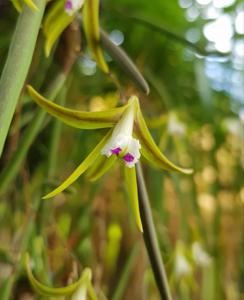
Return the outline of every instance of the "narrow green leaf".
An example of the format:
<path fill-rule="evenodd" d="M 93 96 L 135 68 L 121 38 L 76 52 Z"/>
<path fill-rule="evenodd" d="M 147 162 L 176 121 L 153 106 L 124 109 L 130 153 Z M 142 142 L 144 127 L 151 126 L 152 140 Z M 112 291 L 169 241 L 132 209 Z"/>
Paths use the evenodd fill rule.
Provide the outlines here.
<path fill-rule="evenodd" d="M 106 156 L 102 155 L 100 155 L 96 161 L 89 170 L 87 174 L 88 179 L 93 182 L 97 180 L 103 176 L 113 165 L 117 159 L 117 156 L 115 155 L 111 155 L 108 159 Z"/>
<path fill-rule="evenodd" d="M 86 158 L 75 170 L 63 183 L 54 190 L 43 197 L 43 199 L 47 199 L 53 197 L 61 192 L 68 187 L 75 181 L 95 162 L 97 158 L 100 154 L 101 149 L 103 148 L 109 137 L 111 133 L 111 129 L 100 142 L 94 149 Z"/>
<path fill-rule="evenodd" d="M 148 83 L 146 81 L 136 66 L 127 54 L 122 48 L 114 44 L 110 39 L 106 32 L 101 29 L 100 28 L 101 37 L 101 41 L 104 47 L 115 61 L 119 64 L 124 71 L 132 80 L 144 93 L 149 94 L 150 90 Z"/>
<path fill-rule="evenodd" d="M 170 171 L 176 171 L 187 174 L 191 174 L 193 172 L 192 169 L 187 169 L 179 167 L 175 165 L 166 158 L 162 153 L 154 141 L 148 129 L 145 121 L 143 117 L 138 103 L 138 106 L 135 124 L 135 131 L 136 135 L 140 141 L 142 147 L 141 152 L 144 157 L 153 165 L 156 167 L 164 169 Z"/>
<path fill-rule="evenodd" d="M 162 26 L 162 24 L 159 25 L 150 20 L 145 19 L 138 16 L 127 16 L 132 20 L 133 20 L 139 24 L 145 26 L 150 29 L 154 33 L 158 33 L 163 35 L 170 39 L 171 39 L 185 46 L 190 48 L 194 51 L 200 55 L 204 56 L 211 55 L 217 55 L 222 56 L 220 52 L 214 51 L 208 52 L 202 47 L 198 44 L 191 42 L 187 39 L 170 30 L 169 29 Z"/>
<path fill-rule="evenodd" d="M 127 105 L 118 108 L 114 108 L 106 111 L 93 112 L 79 111 L 74 110 L 65 108 L 54 103 L 45 98 L 36 91 L 31 86 L 27 86 L 28 91 L 30 95 L 33 100 L 50 114 L 65 123 L 73 127 L 84 129 L 89 129 L 108 128 L 114 126 L 127 106 Z"/>
<path fill-rule="evenodd" d="M 141 232 L 143 232 L 143 230 L 140 215 L 139 205 L 138 196 L 137 185 L 136 176 L 136 172 L 135 167 L 131 168 L 129 168 L 125 166 L 124 168 L 125 170 L 125 177 L 126 185 L 128 190 L 129 196 L 131 203 L 135 219 L 138 227 Z"/>
<path fill-rule="evenodd" d="M 29 263 L 30 258 L 28 253 L 26 253 L 25 256 L 25 266 L 29 280 L 32 286 L 35 290 L 38 293 L 44 296 L 50 297 L 61 296 L 66 296 L 71 294 L 79 288 L 79 286 L 83 284 L 86 279 L 82 275 L 78 281 L 74 283 L 69 285 L 70 286 L 55 288 L 49 287 L 41 283 L 34 277 L 30 267 L 30 261 Z"/>
<path fill-rule="evenodd" d="M 88 44 L 98 65 L 101 69 L 103 71 L 106 73 L 110 72 L 109 71 L 107 64 L 104 58 L 102 50 L 100 46 L 100 42 L 99 21 L 99 0 L 85 0 L 83 11 L 83 19 L 84 29 L 86 36 Z"/>

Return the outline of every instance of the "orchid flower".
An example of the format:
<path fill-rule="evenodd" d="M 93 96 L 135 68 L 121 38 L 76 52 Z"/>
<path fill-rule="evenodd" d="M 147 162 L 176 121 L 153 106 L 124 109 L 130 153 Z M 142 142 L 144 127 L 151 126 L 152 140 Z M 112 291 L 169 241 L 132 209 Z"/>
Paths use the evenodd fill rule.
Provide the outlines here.
<path fill-rule="evenodd" d="M 55 1 L 46 14 L 43 23 L 43 31 L 46 39 L 45 42 L 45 52 L 46 56 L 49 56 L 54 45 L 57 40 L 61 35 L 64 30 L 70 25 L 81 10 L 82 8 L 82 18 L 83 26 L 88 46 L 89 49 L 93 58 L 96 62 L 99 68 L 105 73 L 109 73 L 109 69 L 104 57 L 102 49 L 100 45 L 99 15 L 99 0 L 62 0 L 58 1 Z M 25 1 L 31 2 L 31 0 L 23 0 Z"/>
<path fill-rule="evenodd" d="M 132 96 L 126 105 L 105 111 L 93 112 L 78 111 L 65 108 L 54 103 L 45 98 L 36 91 L 31 86 L 27 86 L 28 91 L 32 99 L 45 110 L 50 114 L 70 126 L 82 129 L 89 129 L 110 128 L 102 139 L 86 158 L 64 182 L 54 190 L 43 197 L 45 199 L 53 197 L 63 191 L 82 175 L 86 170 L 89 179 L 93 181 L 97 180 L 109 170 L 117 160 L 121 161 L 124 167 L 125 175 L 125 179 L 132 204 L 133 210 L 138 227 L 142 232 L 142 227 L 139 210 L 136 175 L 135 165 L 142 156 L 151 164 L 159 168 L 170 171 L 176 171 L 188 174 L 192 173 L 192 169 L 185 169 L 177 166 L 170 162 L 161 152 L 155 143 L 148 129 L 140 108 L 139 102 L 137 96 Z"/>
<path fill-rule="evenodd" d="M 24 258 L 25 266 L 29 280 L 34 290 L 39 294 L 49 299 L 54 297 L 56 298 L 63 299 L 63 297 L 69 296 L 71 300 L 83 300 L 87 299 L 88 294 L 89 295 L 89 299 L 94 300 L 98 300 L 94 289 L 91 282 L 92 277 L 92 273 L 89 268 L 85 268 L 81 274 L 79 279 L 75 282 L 67 286 L 55 288 L 47 286 L 36 279 L 33 274 L 30 265 L 30 258 L 28 253 L 26 253 Z"/>

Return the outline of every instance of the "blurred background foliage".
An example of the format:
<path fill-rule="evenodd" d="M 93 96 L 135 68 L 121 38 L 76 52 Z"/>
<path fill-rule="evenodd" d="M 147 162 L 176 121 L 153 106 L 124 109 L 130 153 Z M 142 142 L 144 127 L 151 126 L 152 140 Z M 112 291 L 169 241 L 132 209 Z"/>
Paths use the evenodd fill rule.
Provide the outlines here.
<path fill-rule="evenodd" d="M 122 0 L 118 1 L 104 0 L 101 4 L 101 25 L 110 35 L 111 39 L 128 53 L 149 83 L 151 90 L 149 97 L 142 94 L 106 52 L 106 58 L 114 75 L 118 79 L 120 88 L 115 84 L 115 80 L 99 71 L 87 52 L 85 41 L 82 36 L 82 51 L 56 100 L 76 109 L 99 110 L 117 105 L 121 94 L 127 97 L 136 93 L 140 98 L 143 110 L 155 139 L 166 156 L 176 163 L 194 169 L 194 175 L 188 176 L 159 171 L 145 166 L 146 181 L 149 191 L 154 220 L 174 299 L 231 300 L 241 299 L 244 291 L 244 258 L 243 209 L 244 199 L 243 176 L 244 157 L 243 152 L 244 100 L 243 81 L 244 43 L 243 2 L 233 0 L 174 0 L 170 1 Z M 97 183 L 91 184 L 83 175 L 69 190 L 46 202 L 40 199 L 46 190 L 62 181 L 89 152 L 100 138 L 101 130 L 89 132 L 74 130 L 46 116 L 41 129 L 31 146 L 17 174 L 0 192 L 0 299 L 40 299 L 32 290 L 20 262 L 21 255 L 28 249 L 35 263 L 35 272 L 42 281 L 57 286 L 67 284 L 85 267 L 92 267 L 95 288 L 103 299 L 102 293 L 112 300 L 147 299 L 160 299 L 158 294 L 140 233 L 137 229 L 130 210 L 122 174 L 118 164 Z M 6 169 L 19 148 L 22 136 L 32 125 L 39 110 L 23 92 L 16 111 L 0 165 L 1 181 L 6 175 Z M 62 57 L 59 52 L 63 42 L 61 38 L 52 57 L 46 59 L 43 51 L 44 37 L 40 32 L 27 82 L 33 84 L 37 89 L 44 90 L 53 78 L 58 62 Z M 2 70 L 18 15 L 9 1 L 0 0 L 0 70 Z M 201 49 L 210 54 L 204 56 L 196 50 Z M 149 24 L 161 27 L 161 32 L 155 30 Z M 168 32 L 177 34 L 183 41 Z"/>

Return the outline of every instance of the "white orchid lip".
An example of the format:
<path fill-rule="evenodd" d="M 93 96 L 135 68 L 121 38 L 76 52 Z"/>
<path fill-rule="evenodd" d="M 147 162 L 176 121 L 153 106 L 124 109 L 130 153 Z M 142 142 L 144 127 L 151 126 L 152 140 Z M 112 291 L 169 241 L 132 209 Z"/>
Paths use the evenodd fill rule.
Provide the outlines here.
<path fill-rule="evenodd" d="M 112 155 L 117 155 L 123 159 L 127 167 L 133 167 L 138 161 L 140 157 L 140 150 L 141 146 L 139 141 L 132 136 L 134 120 L 134 112 L 135 108 L 133 103 L 131 103 L 124 113 L 122 117 L 115 127 L 111 137 L 107 143 L 101 151 L 101 154 L 109 157 Z"/>
<path fill-rule="evenodd" d="M 84 2 L 84 0 L 66 0 L 65 5 L 65 12 L 66 10 L 67 14 L 72 15 L 78 10 L 81 8 Z"/>
<path fill-rule="evenodd" d="M 111 155 L 115 155 L 121 157 L 124 161 L 125 162 L 127 167 L 133 167 L 138 161 L 140 157 L 140 151 L 141 146 L 138 140 L 130 136 L 120 134 L 114 138 L 113 135 L 101 151 L 101 154 L 110 157 Z"/>

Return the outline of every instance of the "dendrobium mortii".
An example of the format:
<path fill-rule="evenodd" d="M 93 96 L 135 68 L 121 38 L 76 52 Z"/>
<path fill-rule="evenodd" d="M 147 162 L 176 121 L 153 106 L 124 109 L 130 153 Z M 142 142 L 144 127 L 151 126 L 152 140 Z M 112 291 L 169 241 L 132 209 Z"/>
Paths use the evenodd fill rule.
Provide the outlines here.
<path fill-rule="evenodd" d="M 110 169 L 116 160 L 120 160 L 124 166 L 125 178 L 135 217 L 138 227 L 142 232 L 142 227 L 139 210 L 137 187 L 135 165 L 139 160 L 141 155 L 150 163 L 155 166 L 170 171 L 178 171 L 187 174 L 193 173 L 191 169 L 185 169 L 177 166 L 170 162 L 162 153 L 155 143 L 148 129 L 140 108 L 139 102 L 137 97 L 133 96 L 129 99 L 128 103 L 123 106 L 105 111 L 93 112 L 78 111 L 65 108 L 54 103 L 46 99 L 30 86 L 27 86 L 28 92 L 33 100 L 50 114 L 67 124 L 75 128 L 86 129 L 111 128 L 93 150 L 86 158 L 64 182 L 54 190 L 42 198 L 47 199 L 53 197 L 61 192 L 69 186 L 82 174 L 89 169 L 87 173 L 90 180 L 94 181 L 100 178 L 106 172 Z"/>

